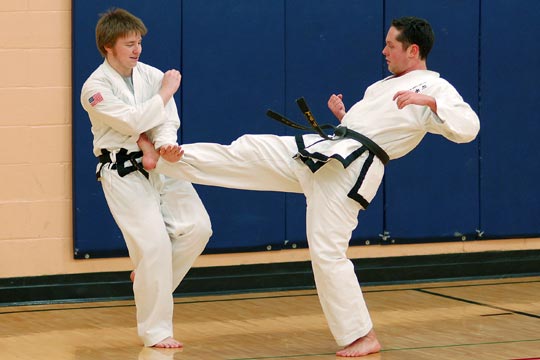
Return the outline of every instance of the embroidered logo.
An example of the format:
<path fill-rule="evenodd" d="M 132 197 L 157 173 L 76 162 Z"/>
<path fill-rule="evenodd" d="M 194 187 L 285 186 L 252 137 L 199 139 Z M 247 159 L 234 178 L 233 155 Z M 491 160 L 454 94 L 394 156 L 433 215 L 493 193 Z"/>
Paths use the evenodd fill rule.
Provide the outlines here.
<path fill-rule="evenodd" d="M 419 84 L 411 88 L 410 91 L 412 91 L 416 93 L 420 93 L 421 92 L 427 88 L 427 86 L 426 82 Z"/>
<path fill-rule="evenodd" d="M 90 105 L 93 107 L 95 106 L 102 101 L 103 101 L 103 98 L 100 92 L 97 92 L 88 99 Z"/>

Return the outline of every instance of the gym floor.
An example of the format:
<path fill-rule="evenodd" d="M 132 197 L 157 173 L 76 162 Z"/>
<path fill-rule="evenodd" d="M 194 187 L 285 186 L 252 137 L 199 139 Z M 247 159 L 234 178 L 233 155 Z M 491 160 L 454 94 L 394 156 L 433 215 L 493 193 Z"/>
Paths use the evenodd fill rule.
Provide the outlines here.
<path fill-rule="evenodd" d="M 143 360 L 206 359 L 210 360 L 287 359 L 309 360 L 336 359 L 335 352 L 339 349 L 328 330 L 315 290 L 263 293 L 248 293 L 214 296 L 175 298 L 175 337 L 184 343 L 184 348 L 177 350 L 166 350 L 143 348 L 136 334 L 134 301 L 87 302 L 0 307 L 0 351 L 2 360 L 23 359 L 79 360 L 136 359 Z M 540 359 L 540 277 L 523 277 L 449 282 L 419 283 L 363 287 L 364 294 L 375 325 L 375 330 L 383 347 L 382 352 L 361 358 L 390 360 L 459 359 L 491 360 Z"/>

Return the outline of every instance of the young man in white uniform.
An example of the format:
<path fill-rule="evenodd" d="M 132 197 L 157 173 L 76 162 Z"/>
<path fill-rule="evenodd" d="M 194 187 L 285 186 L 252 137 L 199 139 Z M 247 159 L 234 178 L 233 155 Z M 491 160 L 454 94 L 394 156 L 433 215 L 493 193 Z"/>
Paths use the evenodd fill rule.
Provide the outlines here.
<path fill-rule="evenodd" d="M 177 70 L 170 70 L 165 73 L 138 60 L 142 50 L 141 41 L 147 30 L 142 21 L 125 10 L 113 9 L 102 15 L 96 26 L 96 39 L 99 50 L 105 60 L 91 75 L 82 87 L 81 104 L 88 113 L 92 126 L 94 154 L 100 161 L 97 171 L 109 208 L 125 239 L 136 273 L 133 287 L 137 312 L 138 333 L 145 346 L 176 348 L 183 345 L 173 337 L 173 292 L 204 248 L 211 234 L 211 226 L 208 214 L 192 185 L 188 181 L 172 179 L 154 172 L 146 172 L 140 163 L 142 154 L 136 142 L 140 134 L 146 131 L 158 148 L 164 149 L 176 144 L 180 121 L 173 96 L 180 86 L 181 76 Z"/>
<path fill-rule="evenodd" d="M 370 86 L 362 99 L 346 112 L 341 94 L 329 97 L 328 106 L 341 123 L 338 129 L 345 127 L 369 138 L 384 150 L 383 154 L 353 138 L 340 136 L 327 140 L 315 134 L 294 137 L 266 135 L 244 135 L 228 146 L 205 143 L 191 144 L 161 150 L 162 160 L 149 142 L 142 138 L 139 143 L 146 156 L 157 162 L 156 172 L 202 184 L 234 188 L 305 193 L 307 201 L 307 236 L 318 295 L 331 331 L 337 343 L 344 347 L 336 355 L 348 357 L 365 355 L 379 351 L 381 347 L 373 330 L 373 325 L 351 262 L 345 257 L 351 235 L 357 224 L 358 211 L 366 208 L 376 193 L 384 174 L 385 152 L 389 159 L 395 159 L 405 155 L 417 146 L 426 133 L 439 134 L 454 142 L 461 143 L 473 141 L 479 130 L 479 118 L 453 87 L 437 73 L 427 70 L 426 59 L 435 39 L 431 27 L 424 19 L 408 17 L 394 20 L 388 32 L 383 54 L 393 75 Z"/>

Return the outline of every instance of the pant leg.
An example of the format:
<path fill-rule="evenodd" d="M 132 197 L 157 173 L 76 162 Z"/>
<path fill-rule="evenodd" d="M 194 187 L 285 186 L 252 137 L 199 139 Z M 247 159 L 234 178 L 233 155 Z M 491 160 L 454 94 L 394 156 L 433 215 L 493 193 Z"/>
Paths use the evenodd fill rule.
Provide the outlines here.
<path fill-rule="evenodd" d="M 212 234 L 211 223 L 209 216 L 200 198 L 191 183 L 181 180 L 174 179 L 161 175 L 162 186 L 160 190 L 161 196 L 161 209 L 169 236 L 172 242 L 172 265 L 173 269 L 172 286 L 173 291 L 176 289 L 197 258 L 202 252 Z"/>
<path fill-rule="evenodd" d="M 146 346 L 151 346 L 168 337 L 173 335 L 172 322 L 173 307 L 172 290 L 172 265 L 171 244 L 161 212 L 160 197 L 152 182 L 148 180 L 139 172 L 132 173 L 124 177 L 119 177 L 117 172 L 104 165 L 101 180 L 104 193 L 110 210 L 123 235 L 137 274 L 133 286 L 137 315 L 138 334 Z"/>
<path fill-rule="evenodd" d="M 197 184 L 252 190 L 304 192 L 307 199 L 307 235 L 317 289 L 323 310 L 335 339 L 339 345 L 347 345 L 358 338 L 367 334 L 373 326 L 351 262 L 346 258 L 346 252 L 353 229 L 357 226 L 357 216 L 361 207 L 358 203 L 346 196 L 358 179 L 365 156 L 358 159 L 345 170 L 338 161 L 331 161 L 314 173 L 291 157 L 297 152 L 293 137 L 279 137 L 271 135 L 245 135 L 229 145 L 200 143 L 184 145 L 185 154 L 182 160 L 176 163 L 169 163 L 160 159 L 156 170 L 172 177 L 184 179 Z M 380 183 L 384 170 L 378 165 L 366 175 L 367 192 L 374 195 Z"/>
<path fill-rule="evenodd" d="M 292 192 L 302 193 L 293 168 L 298 165 L 292 157 L 297 151 L 294 138 L 271 135 L 244 135 L 229 145 L 205 143 L 186 144 L 182 146 L 185 152 L 183 157 L 178 163 L 170 163 L 161 159 L 157 163 L 156 171 L 171 177 L 188 181 L 197 184 L 249 190 L 258 190 Z"/>
<path fill-rule="evenodd" d="M 345 169 L 336 161 L 331 161 L 313 174 L 307 174 L 300 179 L 306 195 L 307 205 L 307 236 L 315 280 L 320 302 L 331 331 L 336 341 L 340 346 L 344 346 L 367 334 L 373 326 L 352 262 L 348 259 L 346 253 L 352 232 L 356 228 L 358 215 L 362 207 L 356 202 L 346 196 L 357 179 L 363 163 L 362 157 Z M 366 176 L 372 176 L 377 188 L 382 176 L 378 168 L 374 168 L 377 173 Z"/>

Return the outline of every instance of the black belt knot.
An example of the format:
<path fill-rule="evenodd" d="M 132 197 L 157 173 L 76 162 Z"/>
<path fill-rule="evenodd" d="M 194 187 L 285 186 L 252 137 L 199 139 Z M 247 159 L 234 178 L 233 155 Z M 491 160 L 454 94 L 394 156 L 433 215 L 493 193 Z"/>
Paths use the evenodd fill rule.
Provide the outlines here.
<path fill-rule="evenodd" d="M 143 155 L 142 151 L 128 153 L 127 149 L 123 148 L 115 155 L 116 161 L 114 162 L 112 161 L 111 156 L 111 152 L 105 149 L 101 149 L 101 155 L 97 156 L 101 165 L 96 173 L 97 180 L 99 181 L 101 176 L 101 169 L 105 164 L 112 163 L 111 168 L 117 170 L 119 176 L 123 177 L 131 173 L 136 171 L 140 171 L 148 180 L 149 174 L 144 168 L 141 163 L 136 160 L 140 159 Z M 132 165 L 125 166 L 128 161 Z"/>
<path fill-rule="evenodd" d="M 306 127 L 291 120 L 282 115 L 271 110 L 267 110 L 267 116 L 284 124 L 297 129 L 314 131 L 327 140 L 334 140 L 334 138 L 327 135 L 323 130 L 329 128 L 334 129 L 334 135 L 343 138 L 350 138 L 359 142 L 382 161 L 381 162 L 385 165 L 390 161 L 389 156 L 382 148 L 369 138 L 344 126 L 335 126 L 327 124 L 321 125 L 318 124 L 308 106 L 304 98 L 300 98 L 296 100 L 297 104 L 307 120 L 310 126 L 311 127 Z"/>

